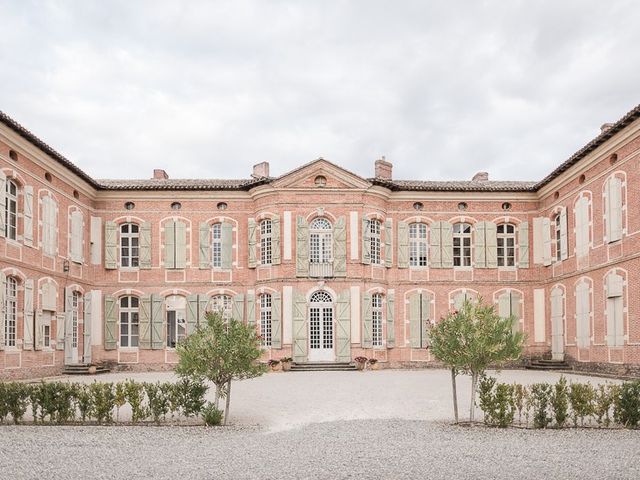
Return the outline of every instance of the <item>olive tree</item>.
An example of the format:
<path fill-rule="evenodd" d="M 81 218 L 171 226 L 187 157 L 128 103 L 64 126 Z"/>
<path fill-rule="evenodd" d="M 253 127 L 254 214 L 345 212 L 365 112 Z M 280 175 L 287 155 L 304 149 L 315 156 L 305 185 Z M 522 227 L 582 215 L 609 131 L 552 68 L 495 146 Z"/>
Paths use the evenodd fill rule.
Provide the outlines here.
<path fill-rule="evenodd" d="M 477 302 L 465 301 L 460 310 L 452 312 L 430 329 L 431 348 L 433 355 L 452 370 L 452 386 L 454 394 L 454 413 L 457 421 L 457 404 L 455 378 L 458 373 L 463 373 L 471 376 L 471 388 L 470 421 L 474 421 L 475 402 L 478 380 L 489 367 L 500 368 L 505 362 L 516 360 L 521 356 L 524 343 L 524 334 L 513 330 L 514 317 L 502 318 L 497 314 L 493 305 L 484 304 L 481 299 Z"/>
<path fill-rule="evenodd" d="M 183 377 L 188 377 L 200 380 L 206 379 L 212 382 L 216 388 L 214 405 L 218 409 L 220 399 L 225 398 L 224 425 L 228 420 L 232 380 L 252 378 L 262 375 L 265 371 L 265 367 L 257 362 L 261 354 L 259 337 L 256 332 L 255 328 L 234 319 L 226 320 L 218 313 L 207 313 L 206 318 L 206 324 L 200 326 L 190 335 L 178 344 L 177 349 L 179 360 L 176 370 L 177 374 Z"/>

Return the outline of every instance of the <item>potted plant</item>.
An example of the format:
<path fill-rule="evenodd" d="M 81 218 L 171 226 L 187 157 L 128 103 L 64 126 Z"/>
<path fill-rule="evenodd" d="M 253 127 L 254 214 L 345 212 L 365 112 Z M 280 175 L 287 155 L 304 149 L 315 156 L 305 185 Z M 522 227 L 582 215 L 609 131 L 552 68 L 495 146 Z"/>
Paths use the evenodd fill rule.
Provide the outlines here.
<path fill-rule="evenodd" d="M 368 360 L 368 362 L 369 368 L 372 370 L 378 370 L 379 368 L 378 360 L 374 358 L 372 358 Z"/>
<path fill-rule="evenodd" d="M 357 369 L 361 371 L 364 370 L 365 367 L 368 359 L 367 358 L 362 356 L 359 356 L 354 359 L 355 363 Z"/>
<path fill-rule="evenodd" d="M 283 357 L 280 361 L 282 366 L 282 370 L 285 371 L 289 371 L 291 368 L 292 357 Z"/>
<path fill-rule="evenodd" d="M 268 361 L 268 365 L 271 369 L 271 371 L 281 371 L 282 369 L 282 365 L 281 365 L 279 360 L 271 359 Z"/>

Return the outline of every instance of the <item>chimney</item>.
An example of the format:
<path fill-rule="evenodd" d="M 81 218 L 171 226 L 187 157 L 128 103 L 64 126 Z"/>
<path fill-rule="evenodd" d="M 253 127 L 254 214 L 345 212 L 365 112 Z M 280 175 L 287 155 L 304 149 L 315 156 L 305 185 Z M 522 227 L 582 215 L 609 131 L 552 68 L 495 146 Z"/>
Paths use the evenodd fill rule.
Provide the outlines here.
<path fill-rule="evenodd" d="M 375 161 L 375 177 L 379 179 L 388 180 L 392 180 L 392 163 L 387 161 L 383 155 L 382 158 Z"/>
<path fill-rule="evenodd" d="M 160 180 L 167 180 L 169 177 L 165 170 L 161 169 L 154 169 L 153 174 L 153 179 Z"/>
<path fill-rule="evenodd" d="M 251 176 L 254 178 L 260 178 L 269 177 L 269 162 L 264 161 L 253 166 L 253 172 Z"/>
<path fill-rule="evenodd" d="M 489 180 L 489 176 L 488 172 L 478 172 L 473 176 L 472 181 L 475 182 L 486 182 Z"/>
<path fill-rule="evenodd" d="M 601 133 L 601 134 L 604 133 L 610 129 L 613 125 L 613 123 L 605 123 L 600 127 Z"/>

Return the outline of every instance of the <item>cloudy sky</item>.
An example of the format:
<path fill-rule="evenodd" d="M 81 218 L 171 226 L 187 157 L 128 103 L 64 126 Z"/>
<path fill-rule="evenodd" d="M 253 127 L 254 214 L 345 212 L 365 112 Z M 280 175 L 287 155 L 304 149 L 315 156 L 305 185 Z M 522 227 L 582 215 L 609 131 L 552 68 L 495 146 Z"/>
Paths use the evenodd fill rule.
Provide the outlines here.
<path fill-rule="evenodd" d="M 0 108 L 96 178 L 149 178 L 153 168 L 165 168 L 171 177 L 246 178 L 255 162 L 269 161 L 274 176 L 321 156 L 365 176 L 373 175 L 373 161 L 383 155 L 394 164 L 395 179 L 468 179 L 478 170 L 488 170 L 493 179 L 537 180 L 599 133 L 600 124 L 617 119 L 640 102 L 640 3 L 634 0 L 524 1 L 408 1 L 348 0 L 116 1 L 52 1 L 0 0 Z"/>

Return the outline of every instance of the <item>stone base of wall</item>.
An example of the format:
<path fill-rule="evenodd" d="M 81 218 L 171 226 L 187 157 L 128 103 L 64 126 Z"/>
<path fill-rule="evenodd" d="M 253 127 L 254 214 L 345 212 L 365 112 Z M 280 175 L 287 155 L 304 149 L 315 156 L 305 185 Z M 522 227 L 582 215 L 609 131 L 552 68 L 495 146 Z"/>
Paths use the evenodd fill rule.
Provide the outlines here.
<path fill-rule="evenodd" d="M 10 369 L 5 369 L 0 371 L 0 381 L 26 380 L 33 379 L 37 379 L 62 375 L 63 365 L 57 365 L 55 366 L 22 368 Z"/>
<path fill-rule="evenodd" d="M 573 367 L 574 371 L 591 375 L 598 375 L 607 376 L 624 379 L 636 379 L 640 378 L 640 365 L 603 363 L 589 362 L 578 362 L 571 358 L 567 358 L 566 361 Z"/>

